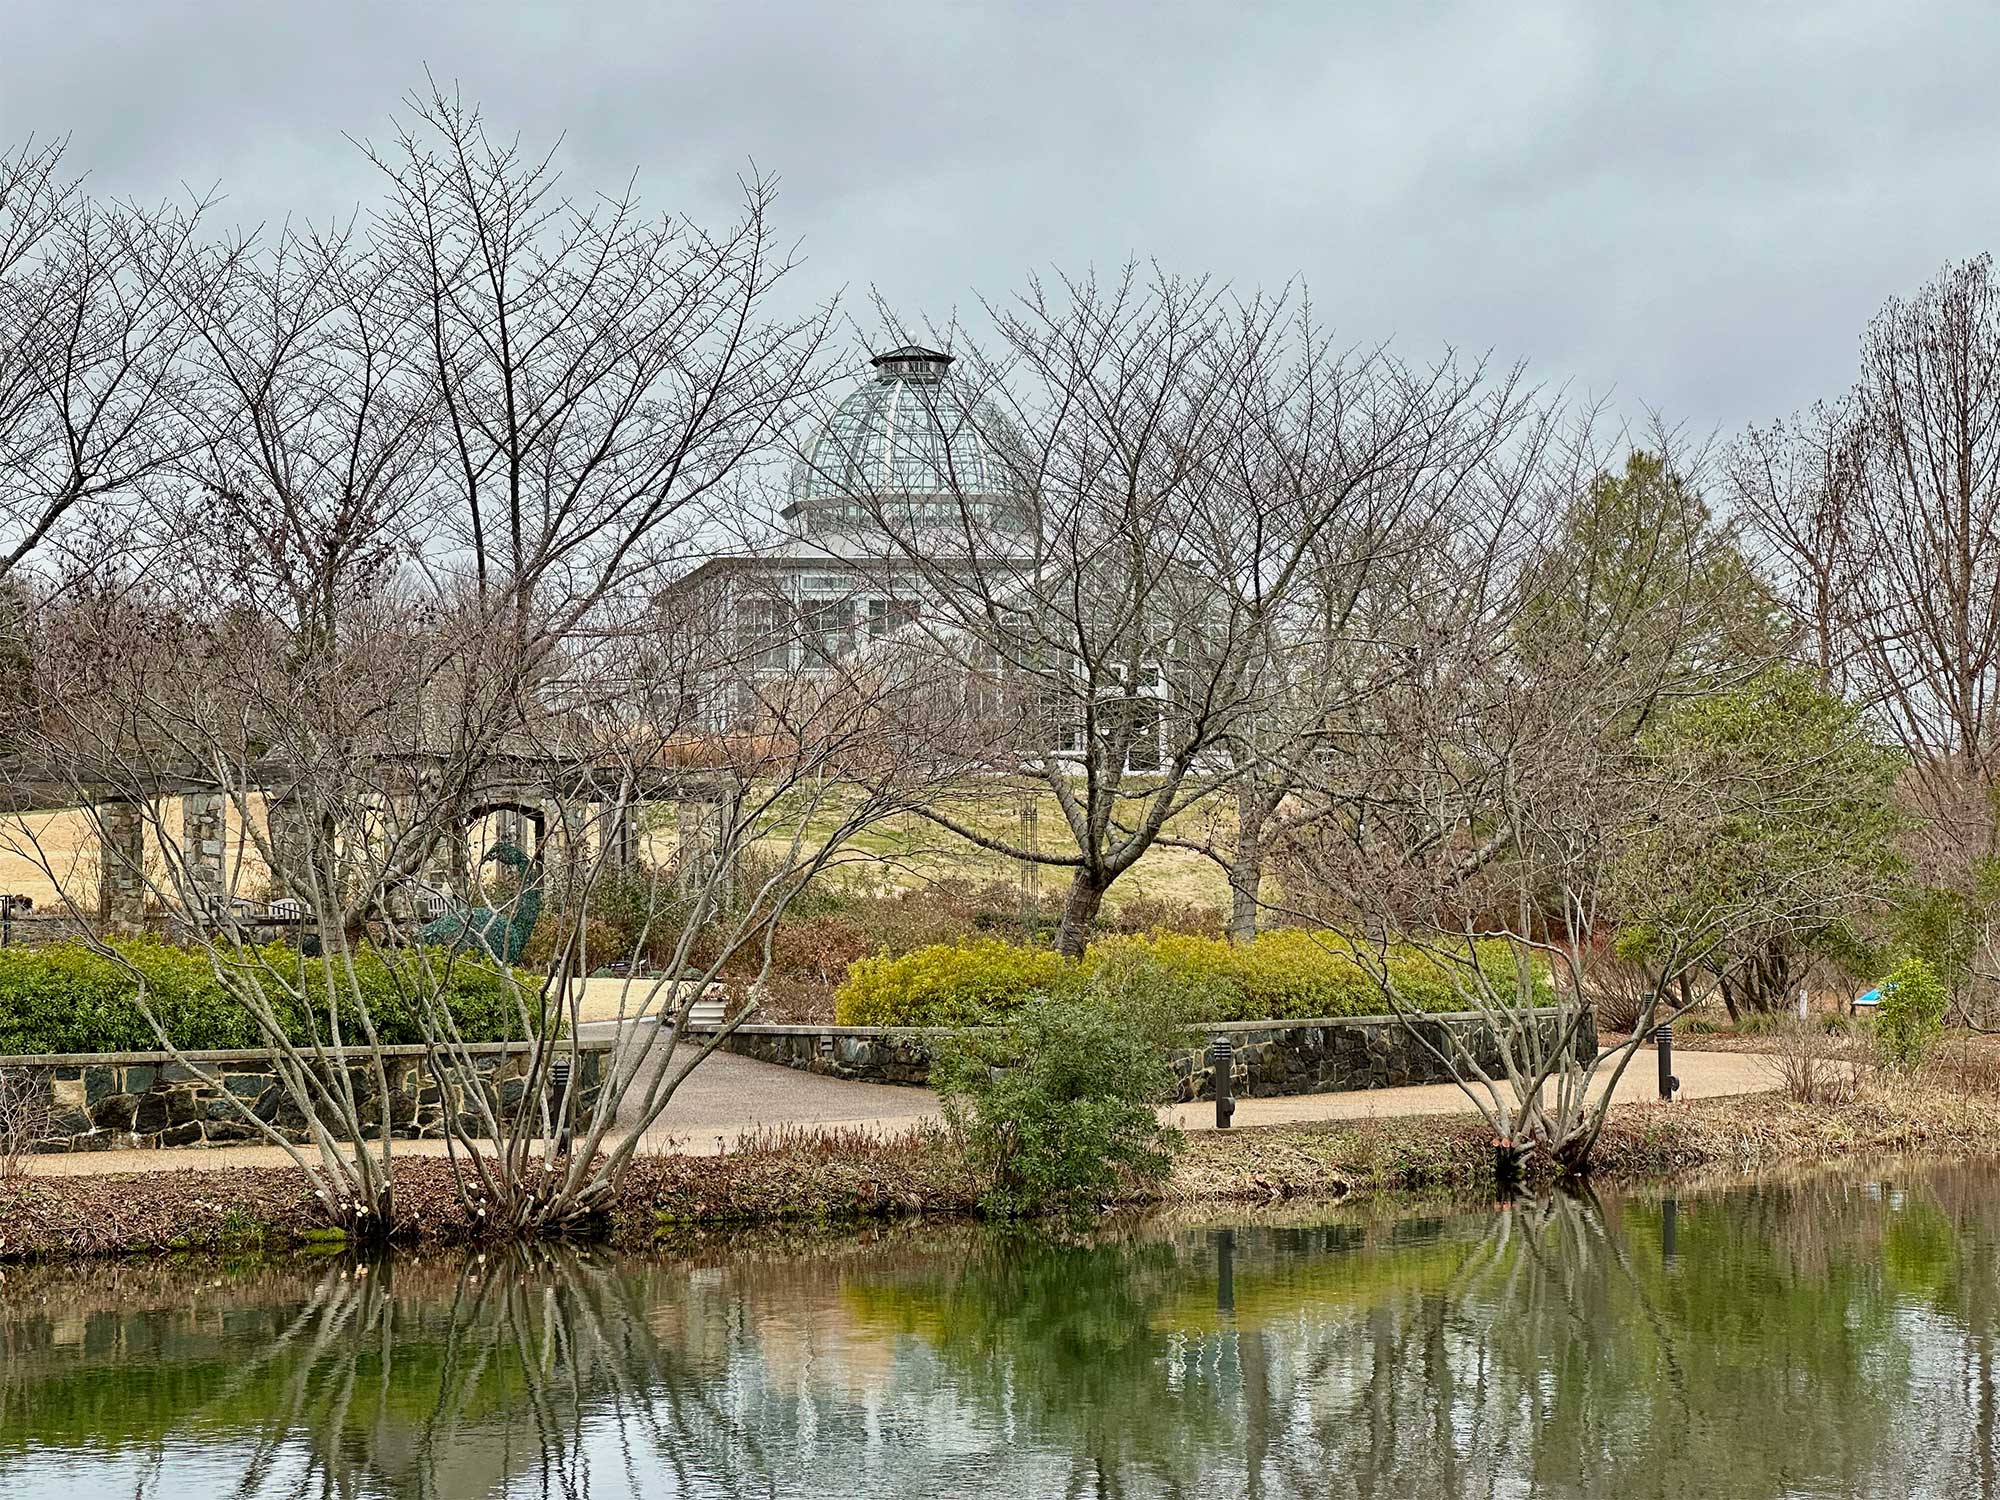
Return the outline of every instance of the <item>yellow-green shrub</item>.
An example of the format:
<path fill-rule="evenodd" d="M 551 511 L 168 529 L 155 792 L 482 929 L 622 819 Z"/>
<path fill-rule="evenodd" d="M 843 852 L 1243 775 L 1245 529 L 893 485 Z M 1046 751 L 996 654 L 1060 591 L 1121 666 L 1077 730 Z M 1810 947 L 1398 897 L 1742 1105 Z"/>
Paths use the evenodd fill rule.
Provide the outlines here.
<path fill-rule="evenodd" d="M 1029 994 L 1069 994 L 1081 985 L 1081 967 L 1050 950 L 1023 948 L 992 938 L 925 947 L 899 956 L 880 955 L 855 961 L 833 997 L 837 1025 L 954 1027 L 987 1023 L 1016 1008 Z"/>
<path fill-rule="evenodd" d="M 1185 935 L 1165 935 L 1148 939 L 1110 939 L 1093 946 L 1084 963 L 1091 970 L 1120 952 L 1141 952 L 1204 997 L 1199 1020 L 1251 1020 L 1380 1015 L 1392 1009 L 1371 964 L 1363 965 L 1350 940 L 1335 931 L 1287 928 L 1266 932 L 1244 945 Z M 1454 975 L 1451 964 L 1411 945 L 1397 945 L 1378 961 L 1383 975 L 1401 1008 L 1435 1011 L 1467 1008 L 1471 1002 L 1459 987 L 1474 979 L 1468 971 Z M 1513 962 L 1507 944 L 1496 940 L 1479 944 L 1478 963 L 1502 989 L 1512 986 Z"/>
<path fill-rule="evenodd" d="M 1078 964 L 1045 950 L 1020 948 L 994 939 L 924 948 L 897 958 L 876 957 L 855 962 L 835 996 L 836 1019 L 844 1025 L 966 1025 L 1005 1016 L 1034 993 L 1076 993 L 1101 973 L 1145 964 L 1181 996 L 1191 1022 L 1382 1015 L 1393 1008 L 1347 938 L 1337 932 L 1278 928 L 1244 944 L 1177 933 L 1108 938 L 1092 945 Z M 1401 1008 L 1435 1011 L 1469 1008 L 1465 985 L 1474 977 L 1412 945 L 1397 945 L 1380 962 Z M 1512 951 L 1504 940 L 1480 942 L 1476 962 L 1503 994 L 1515 983 Z"/>

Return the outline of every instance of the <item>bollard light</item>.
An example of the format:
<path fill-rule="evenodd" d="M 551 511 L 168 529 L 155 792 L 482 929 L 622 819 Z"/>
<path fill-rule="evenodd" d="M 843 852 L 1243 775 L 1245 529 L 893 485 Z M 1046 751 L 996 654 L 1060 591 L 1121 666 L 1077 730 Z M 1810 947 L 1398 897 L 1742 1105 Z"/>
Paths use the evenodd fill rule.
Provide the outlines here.
<path fill-rule="evenodd" d="M 1671 1102 L 1674 1094 L 1680 1088 L 1680 1082 L 1672 1073 L 1672 1022 L 1668 1021 L 1656 1027 L 1654 1037 L 1657 1053 L 1659 1098 L 1663 1102 Z"/>
<path fill-rule="evenodd" d="M 1233 1044 L 1226 1035 L 1218 1035 L 1212 1038 L 1209 1050 L 1214 1094 L 1216 1129 L 1229 1129 L 1236 1106 L 1233 1097 Z"/>
<path fill-rule="evenodd" d="M 567 1155 L 571 1147 L 571 1135 L 567 1122 L 567 1099 L 572 1073 L 571 1059 L 565 1057 L 553 1061 L 550 1070 L 550 1089 L 555 1098 L 558 1117 L 561 1122 L 557 1140 L 557 1155 Z"/>

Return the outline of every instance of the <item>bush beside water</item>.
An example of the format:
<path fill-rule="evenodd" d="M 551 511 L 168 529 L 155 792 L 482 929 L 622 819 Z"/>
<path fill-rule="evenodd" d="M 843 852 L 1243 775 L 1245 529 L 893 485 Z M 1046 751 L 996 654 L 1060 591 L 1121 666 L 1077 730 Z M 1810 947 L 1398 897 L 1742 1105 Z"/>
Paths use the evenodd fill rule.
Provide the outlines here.
<path fill-rule="evenodd" d="M 1161 1124 L 1156 1107 L 1170 1097 L 1173 1079 L 1166 1062 L 1176 1018 L 1172 1005 L 1149 1004 L 1127 988 L 1060 998 L 1030 997 L 999 1026 L 957 1033 L 939 1044 L 932 1074 L 950 1122 L 985 1184 L 983 1207 L 1004 1216 L 1092 1206 L 1119 1186 L 1124 1177 L 1156 1181 L 1168 1172 L 1179 1133 Z"/>
<path fill-rule="evenodd" d="M 1883 981 L 1874 1023 L 1877 1042 L 1888 1061 L 1909 1068 L 1921 1063 L 1940 1034 L 1949 995 L 1929 963 L 1918 957 L 1909 957 L 1898 962 Z"/>
<path fill-rule="evenodd" d="M 135 1001 L 137 985 L 129 969 L 79 944 L 0 949 L 0 1055 L 159 1050 L 160 1040 Z M 146 977 L 150 1002 L 175 1045 L 188 1050 L 255 1048 L 265 1044 L 255 1021 L 214 975 L 205 955 L 158 942 L 138 941 L 116 945 L 119 953 Z M 522 1029 L 507 978 L 491 965 L 438 949 L 429 954 L 432 975 L 449 977 L 443 997 L 465 1041 L 507 1041 Z M 355 958 L 355 978 L 382 1044 L 409 1044 L 423 1041 L 410 979 L 416 968 L 416 955 L 398 955 L 394 965 L 379 954 L 365 951 Z M 253 950 L 256 961 L 289 978 L 302 976 L 323 1036 L 327 989 L 322 964 L 278 943 Z M 294 1002 L 277 1006 L 295 1039 L 309 1038 L 308 1014 Z M 343 1040 L 352 1045 L 366 1041 L 343 986 L 341 1013 Z"/>
<path fill-rule="evenodd" d="M 1074 997 L 1099 976 L 1142 964 L 1184 999 L 1187 1022 L 1381 1015 L 1390 1009 L 1376 977 L 1340 933 L 1278 928 L 1242 945 L 1180 933 L 1108 938 L 1092 945 L 1078 962 L 1048 950 L 1018 947 L 992 938 L 930 946 L 902 955 L 880 955 L 855 961 L 833 997 L 838 1025 L 951 1027 L 995 1022 L 1013 1013 L 1032 996 Z M 1469 1009 L 1470 964 L 1457 966 L 1411 946 L 1392 947 L 1384 961 L 1385 975 L 1404 1008 L 1427 1011 Z M 1502 940 L 1479 943 L 1476 961 L 1492 986 L 1504 993 L 1515 986 L 1513 950 Z"/>

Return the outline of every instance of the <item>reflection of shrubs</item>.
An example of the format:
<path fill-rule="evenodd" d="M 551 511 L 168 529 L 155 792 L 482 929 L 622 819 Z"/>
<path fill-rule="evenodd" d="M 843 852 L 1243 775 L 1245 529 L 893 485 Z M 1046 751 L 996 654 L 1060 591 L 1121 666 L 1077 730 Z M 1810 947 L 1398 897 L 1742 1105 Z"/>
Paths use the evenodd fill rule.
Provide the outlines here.
<path fill-rule="evenodd" d="M 1157 982 L 1181 997 L 1191 1021 L 1289 1019 L 1383 1014 L 1389 1007 L 1381 988 L 1386 980 L 1403 1009 L 1444 1012 L 1472 1004 L 1461 986 L 1472 976 L 1429 954 L 1409 947 L 1392 948 L 1381 962 L 1381 977 L 1336 933 L 1280 928 L 1243 945 L 1177 933 L 1104 939 L 1092 945 L 1080 962 L 991 940 L 919 949 L 903 956 L 861 960 L 835 993 L 835 1020 L 854 1025 L 958 1025 L 1005 1014 L 1035 992 L 1073 992 L 1108 970 L 1144 961 Z M 1513 984 L 1513 955 L 1507 943 L 1481 943 L 1477 961 L 1497 988 Z"/>
<path fill-rule="evenodd" d="M 1913 957 L 1898 962 L 1883 982 L 1874 1022 L 1877 1041 L 1887 1061 L 1909 1068 L 1921 1062 L 1941 1032 L 1948 997 L 1943 983 L 1925 960 Z"/>
<path fill-rule="evenodd" d="M 987 1184 L 985 1203 L 989 1211 L 1009 1215 L 1088 1205 L 1115 1191 L 1124 1176 L 1155 1180 L 1168 1172 L 1177 1133 L 1159 1123 L 1156 1107 L 1171 1096 L 1173 1079 L 1167 1061 L 1177 1019 L 1170 1009 L 1149 1005 L 1131 988 L 1083 997 L 1033 996 L 1002 1025 L 953 1035 L 938 1045 L 930 1077 L 942 1096 L 947 1116 Z"/>

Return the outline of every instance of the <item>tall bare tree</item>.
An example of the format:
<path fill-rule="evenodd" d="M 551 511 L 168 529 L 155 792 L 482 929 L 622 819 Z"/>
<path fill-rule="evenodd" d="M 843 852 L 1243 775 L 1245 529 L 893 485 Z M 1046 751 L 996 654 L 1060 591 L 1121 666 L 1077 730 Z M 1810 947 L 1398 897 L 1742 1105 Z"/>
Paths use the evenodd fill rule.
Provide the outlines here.
<path fill-rule="evenodd" d="M 1005 473 L 972 475 L 955 467 L 949 434 L 919 436 L 918 464 L 942 476 L 943 508 L 865 492 L 851 496 L 893 557 L 920 579 L 922 630 L 947 675 L 967 685 L 970 734 L 937 749 L 967 777 L 1051 797 L 1061 817 L 1061 838 L 1028 841 L 938 805 L 926 815 L 981 848 L 1070 874 L 1058 946 L 1080 953 L 1110 889 L 1189 809 L 1265 759 L 1286 681 L 1286 656 L 1311 646 L 1289 632 L 1317 625 L 1309 599 L 1318 568 L 1364 574 L 1397 565 L 1397 526 L 1518 436 L 1528 411 L 1516 378 L 1448 362 L 1415 370 L 1375 350 L 1347 356 L 1333 348 L 1302 296 L 1235 298 L 1214 284 L 1128 269 L 1116 279 L 1035 283 L 1015 302 L 991 307 L 997 346 L 960 354 L 979 399 L 967 408 Z"/>
<path fill-rule="evenodd" d="M 1991 799 L 2000 774 L 2000 295 L 1989 256 L 1948 266 L 1909 299 L 1890 299 L 1863 335 L 1857 383 L 1845 401 L 1742 439 L 1735 468 L 1738 500 L 1791 584 L 1791 600 L 1831 675 L 1890 726 L 1909 752 L 1925 812 L 1948 844 L 1983 858 L 2000 848 Z"/>
<path fill-rule="evenodd" d="M 668 646 L 651 603 L 659 584 L 729 517 L 744 482 L 819 376 L 822 318 L 775 316 L 771 292 L 788 267 L 769 242 L 770 184 L 746 183 L 743 217 L 720 236 L 646 212 L 632 195 L 586 200 L 566 195 L 550 160 L 489 138 L 476 110 L 434 92 L 411 100 L 411 123 L 370 155 L 386 176 L 386 203 L 361 225 L 206 251 L 166 310 L 194 331 L 172 370 L 172 471 L 183 486 L 163 550 L 176 565 L 145 579 L 100 547 L 87 583 L 41 601 L 32 734 L 41 762 L 99 809 L 110 879 L 179 920 L 261 1028 L 311 1140 L 294 1151 L 340 1219 L 378 1232 L 395 1221 L 391 1148 L 379 1038 L 355 964 L 365 954 L 389 964 L 418 1006 L 438 1066 L 473 1067 L 441 1002 L 455 958 L 410 945 L 413 898 L 497 796 L 548 800 L 573 880 L 632 856 L 631 807 L 661 787 L 703 782 L 709 853 L 670 906 L 685 953 L 717 966 L 755 944 L 794 893 L 902 784 L 867 746 L 880 685 L 854 678 L 771 694 L 755 735 L 687 748 L 697 701 L 662 677 L 728 691 L 729 650 L 683 631 Z M 630 1085 L 640 1130 L 657 1118 L 685 1069 L 620 1078 L 588 1120 L 572 1117 L 581 1159 L 555 1164 L 547 1082 L 562 1018 L 578 1021 L 572 978 L 588 969 L 582 925 L 564 933 L 549 983 L 513 983 L 519 1035 L 542 1040 L 523 1102 L 467 1106 L 489 1144 L 475 1149 L 463 1123 L 467 1185 L 516 1228 L 557 1227 L 591 1211 L 634 1148 L 612 1132 Z M 281 892 L 308 910 L 323 947 L 298 973 L 272 965 L 168 808 L 182 791 L 222 802 Z M 662 1020 L 668 1052 L 701 984 L 654 988 L 626 1019 Z M 771 868 L 749 895 L 730 888 L 735 854 L 786 829 Z M 878 788 L 831 821 L 808 816 L 831 788 L 857 786 L 865 768 Z M 374 1091 L 333 1062 L 344 1045 L 361 1047 Z M 322 1024 L 303 1039 L 288 1027 L 317 1003 Z"/>
<path fill-rule="evenodd" d="M 1563 440 L 1516 454 L 1523 472 L 1459 507 L 1390 609 L 1407 666 L 1374 695 L 1360 730 L 1334 746 L 1326 776 L 1310 790 L 1334 807 L 1287 847 L 1285 909 L 1361 936 L 1387 1002 L 1453 1073 L 1493 1126 L 1500 1175 L 1512 1178 L 1538 1157 L 1571 1172 L 1586 1164 L 1616 1080 L 1654 1023 L 1687 999 L 1677 981 L 1753 919 L 1743 911 L 1682 908 L 1682 921 L 1656 934 L 1655 967 L 1629 1033 L 1600 1056 L 1592 1001 L 1591 952 L 1617 921 L 1613 875 L 1632 839 L 1660 823 L 1690 819 L 1713 790 L 1651 772 L 1640 734 L 1660 711 L 1754 670 L 1772 649 L 1749 630 L 1747 651 L 1727 621 L 1744 607 L 1745 570 L 1697 505 L 1696 467 L 1683 452 L 1642 454 L 1616 469 L 1588 419 L 1565 428 Z M 1480 1035 L 1433 1034 L 1405 1003 L 1392 954 L 1408 944 L 1427 952 L 1488 1026 Z"/>
<path fill-rule="evenodd" d="M 142 207 L 95 199 L 66 171 L 61 144 L 28 143 L 0 157 L 0 583 L 77 526 L 105 544 L 130 524 L 131 501 L 187 451 L 189 435 L 179 406 L 187 385 L 180 359 L 195 331 L 186 310 L 204 296 L 202 281 L 215 264 L 195 251 L 202 205 Z"/>

